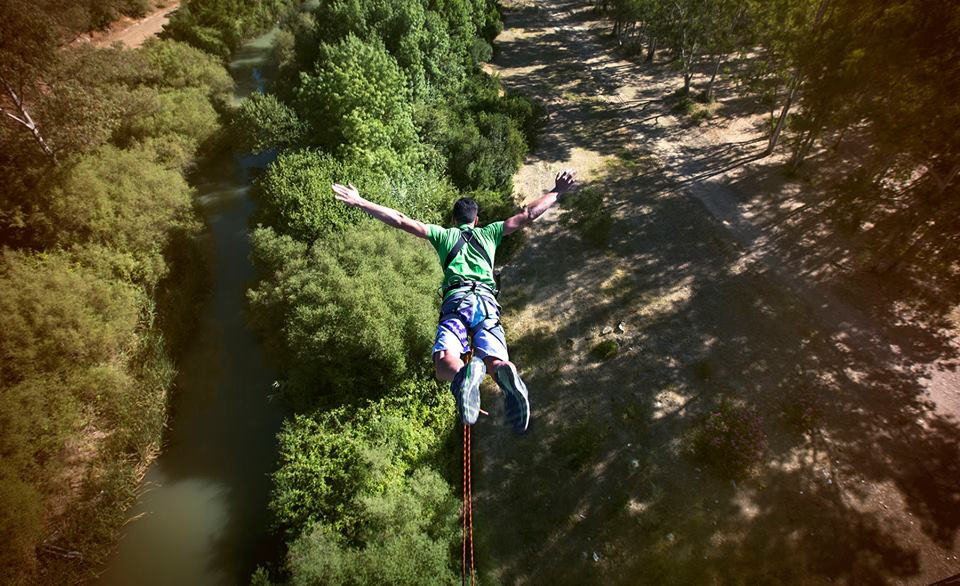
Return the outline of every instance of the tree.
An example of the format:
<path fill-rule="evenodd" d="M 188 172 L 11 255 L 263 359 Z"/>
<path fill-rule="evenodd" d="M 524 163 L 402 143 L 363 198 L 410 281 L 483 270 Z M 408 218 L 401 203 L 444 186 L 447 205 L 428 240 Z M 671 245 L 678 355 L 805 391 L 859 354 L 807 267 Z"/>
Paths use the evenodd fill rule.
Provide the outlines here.
<path fill-rule="evenodd" d="M 366 43 L 351 34 L 342 41 L 332 45 L 322 45 L 316 68 L 313 74 L 302 73 L 294 105 L 300 117 L 309 124 L 315 144 L 348 159 L 364 159 L 374 165 L 381 157 L 407 161 L 416 156 L 417 137 L 413 123 L 410 96 L 405 77 L 393 57 L 379 44 Z"/>
<path fill-rule="evenodd" d="M 38 80 L 56 59 L 56 52 L 60 41 L 57 23 L 42 6 L 34 3 L 23 4 L 14 0 L 1 0 L 0 11 L 5 16 L 0 21 L 0 84 L 7 99 L 7 103 L 0 102 L 0 113 L 8 122 L 12 122 L 27 130 L 42 150 L 52 161 L 56 162 L 56 156 L 44 137 L 40 127 L 30 114 L 27 105 L 34 96 Z"/>
<path fill-rule="evenodd" d="M 435 303 L 440 275 L 436 254 L 426 244 L 401 233 L 367 225 L 343 233 L 340 238 L 316 241 L 309 249 L 286 236 L 281 237 L 269 229 L 257 229 L 254 234 L 255 259 L 271 276 L 248 293 L 256 322 L 266 333 L 274 332 L 272 341 L 290 370 L 290 388 L 300 396 L 346 392 L 342 399 L 379 395 L 406 378 L 429 369 L 429 352 L 436 315 Z M 277 332 L 273 326 L 279 322 L 284 326 Z"/>
<path fill-rule="evenodd" d="M 306 134 L 305 126 L 292 109 L 281 102 L 273 95 L 256 92 L 244 100 L 232 114 L 231 125 L 239 144 L 235 146 L 240 150 L 258 153 L 273 148 L 285 148 L 294 147 L 303 142 Z"/>

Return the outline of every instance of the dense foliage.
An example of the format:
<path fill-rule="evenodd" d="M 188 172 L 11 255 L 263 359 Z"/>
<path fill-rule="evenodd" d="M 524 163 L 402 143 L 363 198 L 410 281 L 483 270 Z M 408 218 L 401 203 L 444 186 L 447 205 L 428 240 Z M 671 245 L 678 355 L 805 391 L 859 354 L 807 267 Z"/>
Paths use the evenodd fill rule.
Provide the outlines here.
<path fill-rule="evenodd" d="M 243 40 L 270 28 L 275 22 L 278 16 L 297 4 L 292 0 L 187 0 L 173 16 L 164 31 L 163 36 L 174 39 L 184 41 L 209 53 L 225 59 L 237 48 Z"/>
<path fill-rule="evenodd" d="M 426 243 L 380 225 L 334 199 L 331 183 L 353 183 L 368 198 L 426 222 L 442 223 L 459 193 L 475 194 L 492 217 L 512 211 L 511 180 L 542 118 L 542 109 L 522 96 L 502 96 L 499 84 L 480 71 L 479 60 L 491 56 L 490 41 L 501 28 L 494 3 L 483 0 L 399 3 L 376 0 L 322 2 L 310 15 L 288 15 L 273 51 L 279 73 L 275 97 L 254 97 L 241 107 L 234 126 L 243 143 L 280 150 L 277 158 L 257 181 L 255 196 L 259 204 L 253 236 L 254 258 L 263 278 L 248 292 L 253 320 L 277 354 L 296 413 L 284 426 L 271 506 L 277 527 L 290 543 L 285 566 L 273 574 L 294 584 L 412 584 L 453 582 L 451 547 L 456 534 L 457 505 L 450 482 L 459 480 L 451 464 L 452 401 L 445 385 L 434 382 L 429 351 L 436 320 L 440 271 L 435 253 Z M 258 585 L 270 582 L 263 569 L 253 579 Z"/>
<path fill-rule="evenodd" d="M 31 28 L 0 37 L 2 55 L 25 55 L 0 66 L 6 93 L 3 108 L 37 121 L 36 131 L 6 115 L 0 129 L 0 228 L 0 387 L 0 573 L 15 583 L 36 583 L 41 571 L 46 581 L 69 583 L 98 563 L 134 496 L 139 471 L 158 449 L 173 372 L 170 343 L 180 338 L 185 305 L 176 300 L 197 296 L 202 275 L 195 241 L 200 229 L 184 173 L 192 167 L 200 149 L 212 145 L 220 132 L 220 113 L 232 88 L 231 78 L 217 59 L 176 40 L 152 41 L 135 50 L 59 47 L 62 34 L 79 22 L 55 11 L 55 2 L 3 12 L 17 15 L 14 21 L 52 29 Z M 60 555 L 82 549 L 83 557 Z"/>
<path fill-rule="evenodd" d="M 363 397 L 377 396 L 404 380 L 422 374 L 429 351 L 436 313 L 435 302 L 440 273 L 434 251 L 405 235 L 367 224 L 315 244 L 306 252 L 304 246 L 287 236 L 278 236 L 269 228 L 257 230 L 254 236 L 258 262 L 273 276 L 249 293 L 254 312 L 271 324 L 274 318 L 282 319 L 282 331 L 271 347 L 280 352 L 290 372 L 291 388 L 315 402 L 324 395 L 336 394 L 340 400 L 353 401 Z"/>

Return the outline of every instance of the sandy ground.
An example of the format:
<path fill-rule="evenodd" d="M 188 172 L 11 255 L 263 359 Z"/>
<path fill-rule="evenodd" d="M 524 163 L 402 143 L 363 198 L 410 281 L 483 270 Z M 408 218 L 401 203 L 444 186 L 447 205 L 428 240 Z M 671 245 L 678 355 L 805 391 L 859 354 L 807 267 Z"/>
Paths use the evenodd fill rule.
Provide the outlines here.
<path fill-rule="evenodd" d="M 550 119 L 542 139 L 515 178 L 516 193 L 529 200 L 551 186 L 553 174 L 564 166 L 578 168 L 584 189 L 601 192 L 614 224 L 608 246 L 591 246 L 553 209 L 530 230 L 525 247 L 504 269 L 504 317 L 513 354 L 530 386 L 534 417 L 529 435 L 516 439 L 500 422 L 502 404 L 491 386 L 484 389 L 484 404 L 493 417 L 482 419 L 474 431 L 477 553 L 483 576 L 509 584 L 926 584 L 960 572 L 960 426 L 957 421 L 960 353 L 952 323 L 880 294 L 875 282 L 846 275 L 831 234 L 794 229 L 794 210 L 816 195 L 816 182 L 786 177 L 777 156 L 721 172 L 762 149 L 764 112 L 744 102 L 729 79 L 722 79 L 714 118 L 698 125 L 671 111 L 668 95 L 683 84 L 679 74 L 665 64 L 642 65 L 618 58 L 608 27 L 584 3 L 525 0 L 510 7 L 493 66 L 508 89 L 536 96 L 549 105 Z M 738 481 L 723 480 L 688 455 L 691 435 L 721 397 L 754 408 L 768 438 L 766 454 L 751 475 Z M 817 413 L 812 430 L 790 423 L 791 408 L 802 401 L 812 402 Z M 589 351 L 601 340 L 616 340 L 620 353 L 606 361 L 589 358 Z"/>
<path fill-rule="evenodd" d="M 118 42 L 128 48 L 135 48 L 141 45 L 148 39 L 158 34 L 169 20 L 171 14 L 179 8 L 180 2 L 176 1 L 171 4 L 159 7 L 142 19 L 133 19 L 124 17 L 113 23 L 107 31 L 98 31 L 90 35 L 84 35 L 76 42 L 85 43 L 90 43 L 98 47 L 106 47 Z"/>

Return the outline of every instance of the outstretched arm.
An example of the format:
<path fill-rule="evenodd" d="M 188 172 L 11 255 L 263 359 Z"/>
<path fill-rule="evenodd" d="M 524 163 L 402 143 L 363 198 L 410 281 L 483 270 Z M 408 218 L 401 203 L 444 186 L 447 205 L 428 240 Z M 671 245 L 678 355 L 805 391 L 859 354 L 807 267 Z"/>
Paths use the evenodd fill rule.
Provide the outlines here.
<path fill-rule="evenodd" d="M 415 236 L 426 239 L 428 235 L 427 226 L 421 222 L 410 218 L 404 214 L 394 209 L 371 202 L 363 198 L 351 183 L 346 186 L 339 184 L 334 184 L 332 188 L 337 199 L 349 205 L 360 209 L 376 219 L 392 227 L 400 229 Z"/>
<path fill-rule="evenodd" d="M 507 219 L 504 224 L 504 235 L 514 232 L 532 222 L 555 204 L 560 195 L 573 189 L 575 185 L 575 171 L 568 169 L 557 174 L 554 188 L 549 192 L 532 203 L 519 213 Z"/>

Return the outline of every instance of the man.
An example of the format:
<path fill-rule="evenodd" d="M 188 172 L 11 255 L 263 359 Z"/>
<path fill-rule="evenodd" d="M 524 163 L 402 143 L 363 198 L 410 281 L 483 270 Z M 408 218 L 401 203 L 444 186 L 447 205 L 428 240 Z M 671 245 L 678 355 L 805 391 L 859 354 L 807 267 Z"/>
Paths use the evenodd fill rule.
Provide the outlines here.
<path fill-rule="evenodd" d="M 574 188 L 574 171 L 566 170 L 557 174 L 554 188 L 519 213 L 505 220 L 477 228 L 479 220 L 477 203 L 469 198 L 460 198 L 453 206 L 453 217 L 458 227 L 448 229 L 414 220 L 397 211 L 363 199 L 352 184 L 332 186 L 336 199 L 362 210 L 383 223 L 429 241 L 436 250 L 444 270 L 441 311 L 433 352 L 436 377 L 449 382 L 457 404 L 458 417 L 467 425 L 475 423 L 479 414 L 480 402 L 479 386 L 487 371 L 492 373 L 505 398 L 507 418 L 518 433 L 526 432 L 529 422 L 530 410 L 527 390 L 514 365 L 509 359 L 504 332 L 500 320 L 500 309 L 495 297 L 494 261 L 496 248 L 501 244 L 502 238 L 529 224 L 548 210 L 560 195 Z M 470 350 L 469 335 L 473 341 L 473 359 L 465 365 L 462 357 Z"/>

